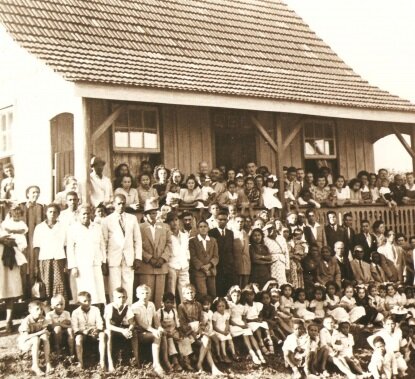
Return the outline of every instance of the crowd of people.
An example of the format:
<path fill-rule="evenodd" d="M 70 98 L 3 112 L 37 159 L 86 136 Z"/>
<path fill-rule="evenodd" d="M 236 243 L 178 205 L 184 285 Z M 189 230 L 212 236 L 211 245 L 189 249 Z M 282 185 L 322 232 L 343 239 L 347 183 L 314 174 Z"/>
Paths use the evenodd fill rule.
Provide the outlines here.
<path fill-rule="evenodd" d="M 162 165 L 152 168 L 149 162 L 142 162 L 138 177 L 132 175 L 126 163 L 116 168 L 113 182 L 103 174 L 105 162 L 95 156 L 91 161 L 89 200 L 83 198 L 76 178 L 70 174 L 64 178 L 64 191 L 58 193 L 52 203 L 45 206 L 38 203 L 40 188 L 36 184 L 27 188 L 25 203 L 18 203 L 14 196 L 14 171 L 12 165 L 0 185 L 2 205 L 8 212 L 1 225 L 0 242 L 0 298 L 6 302 L 8 331 L 13 329 L 13 303 L 19 298 L 29 300 L 29 314 L 19 327 L 18 347 L 32 353 L 32 370 L 40 376 L 39 353 L 43 348 L 47 374 L 53 371 L 50 361 L 50 344 L 58 355 L 64 348 L 74 362 L 84 368 L 85 344 L 98 344 L 101 367 L 113 372 L 116 350 L 122 348 L 132 354 L 136 365 L 141 363 L 140 345 L 150 344 L 154 371 L 159 377 L 170 371 L 199 371 L 208 368 L 213 375 L 222 375 L 216 363 L 231 364 L 247 352 L 255 365 L 267 364 L 266 357 L 282 350 L 286 365 L 292 369 L 293 377 L 328 377 L 330 369 L 337 368 L 349 378 L 365 377 L 388 378 L 405 375 L 408 365 L 415 360 L 414 236 L 406 236 L 391 230 L 381 219 L 370 225 L 369 220 L 360 220 L 361 230 L 353 230 L 353 215 L 346 213 L 339 224 L 335 210 L 327 211 L 327 225 L 318 224 L 316 209 L 351 204 L 381 203 L 391 207 L 415 203 L 414 175 L 397 176 L 389 183 L 387 170 L 380 170 L 378 175 L 361 172 L 347 184 L 342 175 L 334 181 L 329 170 L 324 168 L 315 175 L 293 166 L 286 170 L 284 199 L 279 198 L 277 178 L 251 161 L 244 170 L 211 169 L 202 161 L 197 174 L 185 178 L 178 169 L 168 169 Z M 374 351 L 369 366 L 364 368 L 353 353 L 354 340 L 350 329 L 369 332 L 368 342 Z M 67 308 L 70 303 L 80 305 L 70 314 Z"/>

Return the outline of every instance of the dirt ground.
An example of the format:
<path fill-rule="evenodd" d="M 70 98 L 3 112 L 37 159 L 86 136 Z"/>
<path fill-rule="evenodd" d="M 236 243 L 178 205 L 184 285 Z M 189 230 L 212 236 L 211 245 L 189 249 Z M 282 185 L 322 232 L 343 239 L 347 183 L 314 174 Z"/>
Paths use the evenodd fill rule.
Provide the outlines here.
<path fill-rule="evenodd" d="M 47 376 L 50 378 L 89 378 L 93 379 L 106 378 L 123 378 L 127 379 L 131 378 L 155 378 L 149 362 L 142 369 L 138 369 L 127 366 L 118 366 L 115 372 L 111 374 L 100 371 L 95 363 L 89 364 L 88 368 L 82 371 L 70 363 L 68 359 L 58 358 L 52 352 L 52 363 L 55 369 L 54 374 Z M 0 378 L 31 378 L 30 368 L 31 364 L 30 355 L 19 352 L 16 345 L 17 331 L 17 327 L 20 321 L 15 321 L 15 333 L 6 335 L 4 331 L 4 321 L 0 321 Z M 251 379 L 265 379 L 269 378 L 278 379 L 288 379 L 292 377 L 284 365 L 281 350 L 277 349 L 276 355 L 271 357 L 267 357 L 268 366 L 263 368 L 258 368 L 253 365 L 251 360 L 244 360 L 239 363 L 234 363 L 231 367 L 226 365 L 219 365 L 220 369 L 226 373 L 226 377 L 230 378 Z M 367 346 L 365 333 L 355 333 L 356 348 L 356 354 L 361 359 L 363 367 L 367 367 L 371 352 Z M 165 377 L 167 378 L 184 379 L 210 377 L 191 373 L 176 373 Z M 336 379 L 345 378 L 339 374 L 335 374 L 330 377 Z"/>

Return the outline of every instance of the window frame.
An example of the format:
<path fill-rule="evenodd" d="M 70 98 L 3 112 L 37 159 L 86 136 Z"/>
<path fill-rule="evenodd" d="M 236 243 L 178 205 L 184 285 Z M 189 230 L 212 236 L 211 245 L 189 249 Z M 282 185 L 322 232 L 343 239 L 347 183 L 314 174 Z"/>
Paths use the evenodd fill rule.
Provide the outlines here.
<path fill-rule="evenodd" d="M 13 131 L 14 117 L 13 106 L 10 106 L 0 109 L 0 139 L 5 135 L 7 139 L 7 150 L 4 151 L 0 150 L 0 159 L 7 158 L 13 156 L 13 143 L 12 139 L 13 135 L 12 136 Z M 4 133 L 2 130 L 2 119 L 4 115 L 6 118 L 6 130 Z"/>
<path fill-rule="evenodd" d="M 151 111 L 155 113 L 156 117 L 157 143 L 158 148 L 148 148 L 128 147 L 116 147 L 115 142 L 116 125 L 117 119 L 112 124 L 113 151 L 119 153 L 145 153 L 152 154 L 150 153 L 159 154 L 161 150 L 160 123 L 159 108 L 156 106 L 139 105 L 129 104 L 131 105 L 126 105 L 123 111 L 128 112 L 131 110 L 135 110 L 141 112 L 141 116 L 143 119 L 143 111 Z M 124 129 L 128 129 L 128 134 L 133 130 L 128 126 Z M 129 145 L 131 140 L 128 140 Z"/>
<path fill-rule="evenodd" d="M 302 136 L 303 134 L 302 148 L 304 159 L 332 159 L 338 159 L 337 148 L 337 131 L 336 124 L 335 120 L 315 119 L 308 118 L 303 121 Z M 333 154 L 327 155 L 316 154 L 314 155 L 306 154 L 306 140 L 309 140 L 306 136 L 306 128 L 309 123 L 315 124 L 319 124 L 323 127 L 332 127 L 332 134 L 334 136 L 329 138 L 327 137 L 322 138 L 326 141 L 332 141 L 334 150 Z"/>

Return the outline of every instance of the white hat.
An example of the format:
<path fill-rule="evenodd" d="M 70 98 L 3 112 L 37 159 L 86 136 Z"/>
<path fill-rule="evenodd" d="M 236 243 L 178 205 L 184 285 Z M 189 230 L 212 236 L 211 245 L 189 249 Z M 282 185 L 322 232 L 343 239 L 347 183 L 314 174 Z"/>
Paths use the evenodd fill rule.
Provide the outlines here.
<path fill-rule="evenodd" d="M 157 211 L 158 209 L 158 202 L 155 200 L 148 199 L 145 201 L 144 208 L 144 212 L 145 214 L 155 210 Z"/>

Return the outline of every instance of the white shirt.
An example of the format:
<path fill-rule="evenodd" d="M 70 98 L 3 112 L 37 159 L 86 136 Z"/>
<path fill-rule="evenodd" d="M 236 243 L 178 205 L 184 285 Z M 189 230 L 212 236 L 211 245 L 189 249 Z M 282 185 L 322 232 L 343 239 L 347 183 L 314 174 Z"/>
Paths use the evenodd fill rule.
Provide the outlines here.
<path fill-rule="evenodd" d="M 203 245 L 205 250 L 207 250 L 207 241 L 211 241 L 210 240 L 209 236 L 206 236 L 205 240 L 203 237 L 202 238 L 200 234 L 197 235 L 198 240 L 202 242 Z"/>
<path fill-rule="evenodd" d="M 103 202 L 104 203 L 110 203 L 113 199 L 113 193 L 112 184 L 109 178 L 105 176 L 101 178 L 94 172 L 90 173 L 91 193 L 90 197 L 92 205 L 96 207 L 98 205 Z"/>
<path fill-rule="evenodd" d="M 156 226 L 156 222 L 154 225 L 148 222 L 148 225 L 150 229 L 152 236 L 153 241 L 155 241 Z"/>
<path fill-rule="evenodd" d="M 58 219 L 65 228 L 67 228 L 72 225 L 77 221 L 78 214 L 79 214 L 78 210 L 73 211 L 68 208 L 61 212 Z"/>
<path fill-rule="evenodd" d="M 392 244 L 388 242 L 387 241 L 384 245 L 379 247 L 378 250 L 379 253 L 384 255 L 387 259 L 391 260 L 392 262 L 396 264 L 398 260 L 398 252 L 395 246 Z"/>
<path fill-rule="evenodd" d="M 76 335 L 77 332 L 82 332 L 87 329 L 93 328 L 95 329 L 104 330 L 104 325 L 103 320 L 100 313 L 99 308 L 95 307 L 96 306 L 91 306 L 89 312 L 85 313 L 80 306 L 72 312 L 72 316 L 71 318 L 73 331 Z"/>
<path fill-rule="evenodd" d="M 209 217 L 206 221 L 208 223 L 209 229 L 213 229 L 217 227 L 218 227 L 218 221 L 213 217 L 215 216 L 213 216 Z"/>
<path fill-rule="evenodd" d="M 315 239 L 317 239 L 317 228 L 320 227 L 320 224 L 316 222 L 315 223 L 313 227 L 312 225 L 307 223 L 307 226 L 310 228 Z"/>
<path fill-rule="evenodd" d="M 189 268 L 190 253 L 189 250 L 189 238 L 187 234 L 180 231 L 177 236 L 173 234 L 171 235 L 172 245 L 172 253 L 168 263 L 170 267 L 176 270 L 185 270 Z"/>
<path fill-rule="evenodd" d="M 115 189 L 114 194 L 115 195 L 119 194 L 123 194 L 126 198 L 126 205 L 128 206 L 132 204 L 137 204 L 139 201 L 138 195 L 138 191 L 134 188 L 130 188 L 130 189 L 128 192 L 124 189 L 120 187 L 120 188 Z"/>
<path fill-rule="evenodd" d="M 63 247 L 66 245 L 66 231 L 64 226 L 59 221 L 51 228 L 47 225 L 46 220 L 36 226 L 34 231 L 33 242 L 33 248 L 40 248 L 38 260 L 44 260 L 55 259 L 55 260 L 67 258 Z"/>

